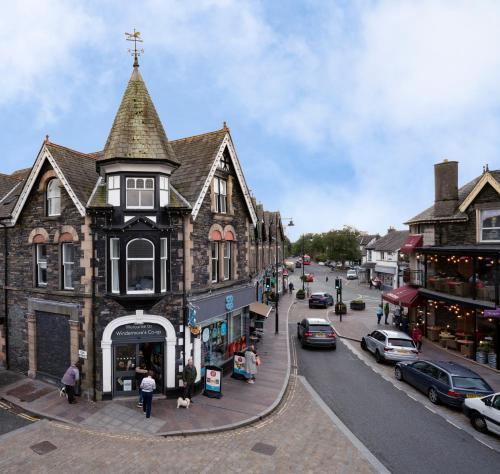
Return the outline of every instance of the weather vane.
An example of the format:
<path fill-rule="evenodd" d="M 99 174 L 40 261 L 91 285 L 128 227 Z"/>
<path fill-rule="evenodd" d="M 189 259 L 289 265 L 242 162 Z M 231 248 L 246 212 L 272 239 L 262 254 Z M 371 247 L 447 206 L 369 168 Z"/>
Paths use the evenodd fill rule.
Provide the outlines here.
<path fill-rule="evenodd" d="M 128 49 L 129 53 L 134 56 L 134 67 L 138 67 L 139 66 L 138 61 L 138 56 L 140 56 L 145 51 L 142 49 L 137 49 L 137 42 L 142 43 L 143 41 L 140 37 L 140 32 L 136 31 L 134 27 L 133 33 L 125 33 L 127 42 L 128 41 L 133 41 L 134 43 L 134 47 L 132 51 L 132 49 Z"/>

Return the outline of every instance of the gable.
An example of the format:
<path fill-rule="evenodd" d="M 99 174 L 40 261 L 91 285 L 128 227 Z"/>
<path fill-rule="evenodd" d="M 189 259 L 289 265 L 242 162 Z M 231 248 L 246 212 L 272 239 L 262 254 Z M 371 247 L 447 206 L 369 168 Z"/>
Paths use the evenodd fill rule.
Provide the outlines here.
<path fill-rule="evenodd" d="M 469 206 L 473 203 L 478 196 L 487 186 L 491 186 L 496 192 L 496 193 L 500 195 L 500 184 L 489 172 L 485 172 L 473 188 L 458 209 L 462 212 L 465 212 Z"/>

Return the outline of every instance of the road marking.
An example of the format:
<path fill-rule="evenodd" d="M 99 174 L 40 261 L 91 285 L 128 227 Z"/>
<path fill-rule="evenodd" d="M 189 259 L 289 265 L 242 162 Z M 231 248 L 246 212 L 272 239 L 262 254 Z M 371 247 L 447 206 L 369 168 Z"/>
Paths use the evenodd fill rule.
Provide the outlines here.
<path fill-rule="evenodd" d="M 23 418 L 29 421 L 36 422 L 34 421 L 38 421 L 38 418 L 33 417 L 25 413 L 19 413 L 18 416 Z"/>
<path fill-rule="evenodd" d="M 456 428 L 460 430 L 463 430 L 463 428 L 459 426 L 450 420 L 446 418 L 446 421 L 450 424 Z"/>
<path fill-rule="evenodd" d="M 315 390 L 309 383 L 306 378 L 302 376 L 298 376 L 303 385 L 309 392 L 318 405 L 319 405 L 336 426 L 351 442 L 374 468 L 378 473 L 390 474 L 390 472 L 360 440 L 338 417 L 328 406 Z"/>
<path fill-rule="evenodd" d="M 491 450 L 495 450 L 495 448 L 494 448 L 485 442 L 478 438 L 474 437 L 478 442 L 491 449 Z"/>
<path fill-rule="evenodd" d="M 5 410 L 10 410 L 10 406 L 5 403 L 0 401 L 0 408 L 1 408 Z"/>

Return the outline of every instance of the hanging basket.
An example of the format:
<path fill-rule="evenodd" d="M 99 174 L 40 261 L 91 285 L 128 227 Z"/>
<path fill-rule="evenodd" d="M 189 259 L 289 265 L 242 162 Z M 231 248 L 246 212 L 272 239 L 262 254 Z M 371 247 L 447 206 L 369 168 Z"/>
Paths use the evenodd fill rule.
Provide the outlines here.
<path fill-rule="evenodd" d="M 193 335 L 198 336 L 201 332 L 201 326 L 190 326 L 190 330 Z"/>

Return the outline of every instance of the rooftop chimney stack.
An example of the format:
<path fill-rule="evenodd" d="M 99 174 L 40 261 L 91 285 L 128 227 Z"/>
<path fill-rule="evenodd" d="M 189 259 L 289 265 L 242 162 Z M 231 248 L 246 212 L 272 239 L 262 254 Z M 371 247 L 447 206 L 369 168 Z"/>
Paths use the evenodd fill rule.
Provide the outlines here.
<path fill-rule="evenodd" d="M 449 161 L 445 159 L 443 162 L 434 165 L 435 183 L 435 198 L 434 213 L 436 217 L 442 217 L 454 214 L 458 206 L 458 161 Z"/>

